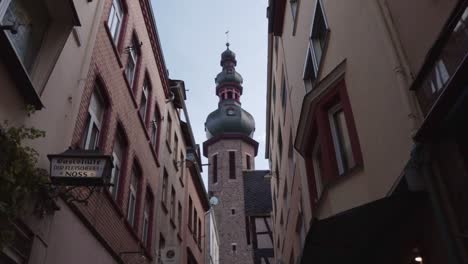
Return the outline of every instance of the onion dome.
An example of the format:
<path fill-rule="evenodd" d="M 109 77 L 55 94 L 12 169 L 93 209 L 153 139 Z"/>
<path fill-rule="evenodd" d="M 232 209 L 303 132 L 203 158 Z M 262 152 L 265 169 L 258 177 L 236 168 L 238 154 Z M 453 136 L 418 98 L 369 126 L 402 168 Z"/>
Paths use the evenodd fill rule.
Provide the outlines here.
<path fill-rule="evenodd" d="M 222 134 L 229 134 L 233 133 L 238 134 L 242 134 L 253 138 L 253 133 L 255 130 L 255 123 L 254 119 L 251 114 L 246 111 L 240 107 L 240 104 L 234 102 L 234 100 L 227 100 L 220 104 L 218 109 L 209 114 L 207 118 L 205 123 L 206 133 L 208 138 L 215 137 Z"/>

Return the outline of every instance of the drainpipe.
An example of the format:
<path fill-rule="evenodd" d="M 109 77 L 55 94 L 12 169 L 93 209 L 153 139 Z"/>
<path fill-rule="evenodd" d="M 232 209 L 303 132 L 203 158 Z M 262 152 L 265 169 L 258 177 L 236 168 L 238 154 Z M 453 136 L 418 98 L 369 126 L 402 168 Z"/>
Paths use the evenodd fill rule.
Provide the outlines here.
<path fill-rule="evenodd" d="M 424 180 L 425 186 L 429 196 L 430 202 L 432 206 L 437 226 L 441 234 L 443 244 L 447 245 L 447 253 L 448 257 L 447 264 L 461 264 L 463 263 L 457 243 L 456 239 L 450 230 L 450 221 L 448 216 L 444 209 L 442 198 L 439 191 L 437 189 L 436 175 L 433 174 L 431 166 L 431 159 L 427 144 L 416 143 L 411 153 L 411 158 L 409 162 L 409 170 L 419 175 Z"/>
<path fill-rule="evenodd" d="M 421 117 L 420 112 L 417 106 L 416 98 L 413 91 L 410 91 L 410 86 L 414 79 L 407 61 L 397 32 L 391 16 L 391 13 L 385 0 L 370 1 L 374 2 L 378 11 L 377 20 L 384 32 L 384 37 L 386 38 L 386 42 L 389 46 L 388 48 L 392 67 L 396 77 L 401 98 L 411 124 L 411 133 L 415 134 L 421 123 Z"/>

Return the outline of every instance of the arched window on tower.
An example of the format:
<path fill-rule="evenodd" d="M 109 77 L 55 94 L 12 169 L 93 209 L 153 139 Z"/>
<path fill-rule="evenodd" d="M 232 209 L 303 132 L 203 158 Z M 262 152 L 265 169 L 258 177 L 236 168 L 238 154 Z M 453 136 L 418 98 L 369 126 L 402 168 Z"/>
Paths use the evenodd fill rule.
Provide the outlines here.
<path fill-rule="evenodd" d="M 233 92 L 232 91 L 228 91 L 227 95 L 227 99 L 233 99 Z"/>

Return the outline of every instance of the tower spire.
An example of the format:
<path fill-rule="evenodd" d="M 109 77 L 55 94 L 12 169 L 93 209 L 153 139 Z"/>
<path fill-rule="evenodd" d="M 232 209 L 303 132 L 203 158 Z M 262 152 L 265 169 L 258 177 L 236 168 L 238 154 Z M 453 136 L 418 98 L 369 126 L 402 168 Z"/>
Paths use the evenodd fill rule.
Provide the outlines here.
<path fill-rule="evenodd" d="M 226 37 L 226 46 L 228 50 L 230 45 L 229 40 L 229 31 L 228 29 L 225 33 Z"/>

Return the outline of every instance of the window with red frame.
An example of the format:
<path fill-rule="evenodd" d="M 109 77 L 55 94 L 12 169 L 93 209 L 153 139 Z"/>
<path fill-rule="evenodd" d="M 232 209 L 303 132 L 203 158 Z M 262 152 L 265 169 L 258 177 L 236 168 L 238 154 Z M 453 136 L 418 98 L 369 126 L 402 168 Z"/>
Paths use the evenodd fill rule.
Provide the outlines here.
<path fill-rule="evenodd" d="M 362 156 L 356 130 L 353 116 L 344 80 L 341 80 L 333 87 L 328 88 L 324 95 L 317 99 L 317 106 L 312 112 L 312 119 L 309 136 L 309 146 L 305 153 L 307 158 L 309 186 L 312 201 L 317 202 L 325 187 L 339 178 L 348 174 L 353 169 L 362 165 Z"/>
<path fill-rule="evenodd" d="M 146 196 L 145 201 L 145 205 L 143 215 L 142 237 L 142 241 L 144 246 L 148 249 L 151 247 L 151 224 L 153 220 L 153 198 L 151 194 L 150 195 L 150 190 L 148 190 Z"/>
<path fill-rule="evenodd" d="M 134 166 L 133 164 L 131 175 L 129 188 L 128 207 L 127 216 L 127 220 L 132 227 L 136 227 L 137 209 L 138 199 L 140 191 L 141 171 L 136 164 Z"/>

